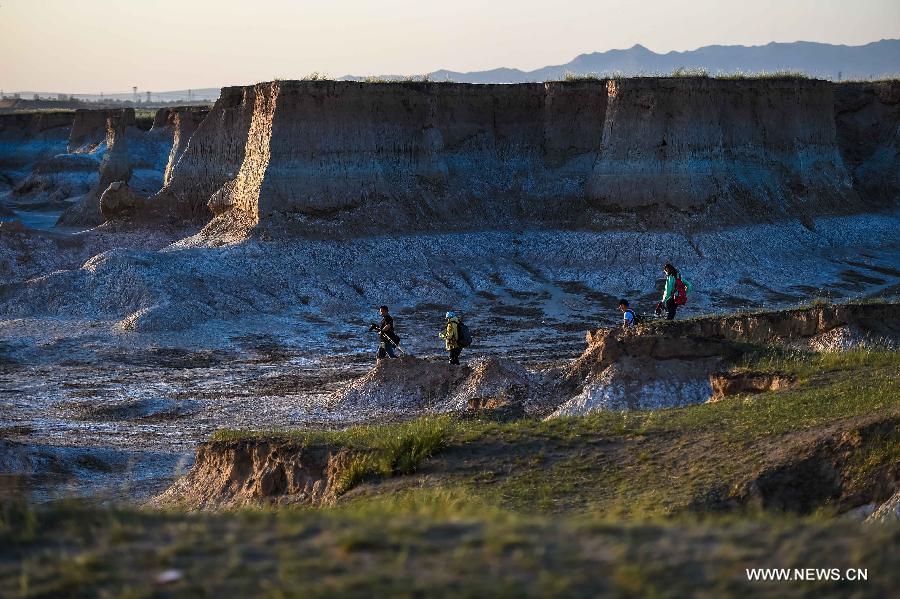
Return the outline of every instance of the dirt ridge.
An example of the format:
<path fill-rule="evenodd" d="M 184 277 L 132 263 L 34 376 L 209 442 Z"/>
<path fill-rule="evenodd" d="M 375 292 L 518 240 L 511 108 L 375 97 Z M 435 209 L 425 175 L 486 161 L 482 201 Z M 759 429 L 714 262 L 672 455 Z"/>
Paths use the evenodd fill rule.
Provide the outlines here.
<path fill-rule="evenodd" d="M 325 505 L 335 500 L 340 477 L 350 460 L 351 452 L 345 448 L 306 446 L 284 441 L 263 439 L 242 441 L 212 441 L 200 444 L 197 449 L 195 462 L 188 474 L 180 479 L 164 493 L 151 501 L 151 505 L 161 506 L 175 504 L 194 509 L 208 509 L 266 503 L 300 503 L 315 506 Z"/>

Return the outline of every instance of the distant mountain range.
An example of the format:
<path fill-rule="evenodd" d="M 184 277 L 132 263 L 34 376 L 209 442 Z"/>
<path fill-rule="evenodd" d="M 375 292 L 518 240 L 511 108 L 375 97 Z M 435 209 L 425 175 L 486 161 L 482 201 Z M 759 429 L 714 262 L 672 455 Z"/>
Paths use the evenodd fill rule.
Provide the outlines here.
<path fill-rule="evenodd" d="M 865 79 L 900 75 L 900 38 L 875 42 L 860 46 L 836 45 L 812 42 L 772 43 L 761 46 L 706 46 L 690 51 L 658 54 L 639 44 L 624 50 L 612 50 L 579 55 L 567 64 L 548 66 L 531 71 L 507 68 L 468 72 L 440 70 L 428 74 L 430 79 L 435 81 L 448 80 L 473 83 L 521 83 L 563 79 L 567 73 L 578 74 L 621 75 L 625 76 L 667 74 L 681 68 L 707 70 L 711 75 L 741 72 L 750 74 L 783 70 L 798 71 L 812 77 L 832 80 L 847 79 Z M 362 77 L 344 77 L 358 81 Z"/>
<path fill-rule="evenodd" d="M 801 72 L 812 77 L 832 80 L 867 79 L 900 75 L 900 39 L 887 39 L 859 46 L 837 45 L 813 42 L 771 43 L 762 46 L 714 45 L 683 52 L 656 53 L 639 44 L 628 49 L 582 54 L 565 64 L 548 66 L 531 71 L 508 68 L 499 68 L 485 71 L 459 72 L 442 69 L 428 73 L 429 80 L 438 81 L 448 80 L 471 83 L 521 83 L 563 79 L 567 73 L 629 76 L 667 74 L 681 68 L 707 70 L 711 75 L 740 72 L 749 74 L 785 70 Z M 193 101 L 213 101 L 219 97 L 219 88 L 191 89 Z M 154 101 L 188 100 L 188 90 L 151 93 Z M 133 94 L 106 94 L 109 99 L 129 100 Z M 79 99 L 97 100 L 100 95 L 74 94 Z M 347 75 L 340 80 L 365 80 L 362 76 Z M 25 99 L 36 92 L 20 92 Z M 385 75 L 386 79 L 403 78 L 395 75 Z M 140 91 L 139 96 L 144 100 L 146 91 Z M 37 92 L 45 97 L 53 94 Z"/>

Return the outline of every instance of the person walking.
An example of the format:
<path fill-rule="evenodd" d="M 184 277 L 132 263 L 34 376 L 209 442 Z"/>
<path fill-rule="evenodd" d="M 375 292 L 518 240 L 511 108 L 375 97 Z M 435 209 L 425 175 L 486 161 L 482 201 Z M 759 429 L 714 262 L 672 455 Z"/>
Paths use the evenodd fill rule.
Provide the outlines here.
<path fill-rule="evenodd" d="M 635 326 L 636 324 L 635 314 L 633 310 L 629 308 L 629 304 L 628 300 L 623 298 L 619 300 L 619 308 L 623 315 L 623 328 L 627 328 Z"/>
<path fill-rule="evenodd" d="M 657 307 L 657 312 L 658 316 L 664 309 L 666 313 L 666 320 L 674 320 L 678 306 L 686 304 L 687 298 L 687 293 L 690 289 L 689 284 L 682 280 L 680 273 L 672 264 L 667 262 L 663 267 L 663 271 L 665 275 L 665 281 L 662 300 Z"/>
<path fill-rule="evenodd" d="M 394 320 L 390 314 L 388 306 L 383 305 L 378 309 L 381 316 L 381 325 L 371 324 L 370 330 L 379 331 L 379 339 L 380 343 L 376 358 L 378 360 L 388 358 L 398 358 L 394 349 L 399 349 L 400 339 L 395 331 L 394 324 Z"/>
<path fill-rule="evenodd" d="M 444 331 L 438 336 L 445 340 L 445 346 L 449 354 L 449 363 L 453 365 L 460 365 L 459 359 L 463 347 L 460 342 L 459 331 L 460 319 L 452 310 L 445 314 L 446 324 Z"/>

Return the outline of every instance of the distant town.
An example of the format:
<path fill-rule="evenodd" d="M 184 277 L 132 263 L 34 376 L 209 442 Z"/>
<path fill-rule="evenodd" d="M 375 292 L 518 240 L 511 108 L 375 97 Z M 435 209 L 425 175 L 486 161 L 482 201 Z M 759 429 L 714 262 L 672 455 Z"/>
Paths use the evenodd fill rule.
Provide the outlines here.
<path fill-rule="evenodd" d="M 151 91 L 141 91 L 135 86 L 130 95 L 121 93 L 106 95 L 102 93 L 94 95 L 25 92 L 7 93 L 0 91 L 0 112 L 18 112 L 38 110 L 73 110 L 83 108 L 91 108 L 95 109 L 131 107 L 141 109 L 154 109 L 176 105 L 209 105 L 218 94 L 218 89 L 211 98 L 211 90 L 205 89 L 196 94 L 193 90 L 155 94 Z"/>

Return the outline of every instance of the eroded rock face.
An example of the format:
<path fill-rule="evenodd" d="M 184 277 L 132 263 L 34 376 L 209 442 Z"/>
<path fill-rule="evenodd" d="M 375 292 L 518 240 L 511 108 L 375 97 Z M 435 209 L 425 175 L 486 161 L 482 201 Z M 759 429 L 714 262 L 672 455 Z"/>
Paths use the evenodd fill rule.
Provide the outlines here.
<path fill-rule="evenodd" d="M 163 218 L 193 218 L 208 221 L 209 213 L 207 205 L 212 195 L 228 182 L 234 180 L 244 160 L 248 133 L 254 110 L 256 88 L 252 86 L 223 88 L 221 95 L 206 118 L 202 118 L 199 123 L 193 123 L 191 115 L 184 119 L 185 130 L 174 145 L 180 148 L 180 155 L 173 163 L 171 154 L 166 171 L 165 186 L 148 204 L 155 216 Z M 192 135 L 187 135 L 192 125 L 197 125 Z"/>
<path fill-rule="evenodd" d="M 588 349 L 566 369 L 559 383 L 559 395 L 571 397 L 554 411 L 553 416 L 582 415 L 598 410 L 654 409 L 695 404 L 729 393 L 771 389 L 790 382 L 769 375 L 758 379 L 713 375 L 727 362 L 731 362 L 745 351 L 741 344 L 800 343 L 814 344 L 821 335 L 849 324 L 857 328 L 888 339 L 900 338 L 900 304 L 844 304 L 819 306 L 804 309 L 650 324 L 626 329 L 602 329 L 587 334 Z"/>
<path fill-rule="evenodd" d="M 887 462 L 867 472 L 865 476 L 858 476 L 861 457 L 871 450 L 880 453 L 900 440 L 897 417 L 878 417 L 849 428 L 845 423 L 843 431 L 838 427 L 811 436 L 797 435 L 797 439 L 789 439 L 769 457 L 773 463 L 762 468 L 735 493 L 735 497 L 741 504 L 750 504 L 763 509 L 807 513 L 822 505 L 830 505 L 842 511 L 872 503 L 879 503 L 889 499 L 900 481 L 900 464 Z M 891 508 L 887 506 L 882 513 L 889 512 Z M 872 520 L 881 519 L 873 514 Z"/>
<path fill-rule="evenodd" d="M 330 81 L 279 81 L 241 88 L 227 88 L 182 155 L 170 169 L 160 200 L 174 202 L 181 211 L 201 215 L 208 209 L 221 221 L 278 235 L 311 234 L 341 235 L 404 230 L 464 228 L 488 219 L 497 227 L 532 224 L 572 227 L 597 226 L 714 226 L 858 210 L 861 204 L 839 150 L 835 129 L 833 87 L 829 82 L 806 80 L 637 79 L 510 85 L 411 83 L 372 84 Z"/>
<path fill-rule="evenodd" d="M 154 128 L 148 132 L 136 126 L 133 109 L 97 110 L 80 110 L 73 113 L 42 113 L 22 118 L 10 119 L 0 114 L 0 192 L 11 191 L 2 200 L 7 206 L 27 210 L 49 210 L 68 209 L 61 223 L 71 225 L 94 225 L 103 222 L 98 199 L 111 183 L 120 180 L 127 180 L 132 191 L 138 196 L 147 197 L 159 191 L 163 185 L 166 165 L 171 153 L 180 114 L 202 113 L 206 109 L 195 107 L 175 107 L 160 110 Z M 183 138 L 182 144 L 187 145 L 187 138 Z"/>
<path fill-rule="evenodd" d="M 151 127 L 151 131 L 171 127 L 174 125 L 175 115 L 177 114 L 178 108 L 160 108 L 155 112 L 153 121 Z"/>
<path fill-rule="evenodd" d="M 297 503 L 318 506 L 333 502 L 337 496 L 340 476 L 352 456 L 347 449 L 331 449 L 323 447 L 304 447 L 283 441 L 249 440 L 232 442 L 216 441 L 201 444 L 197 449 L 195 462 L 189 473 L 150 503 L 158 506 L 175 505 L 196 509 L 235 507 L 264 503 Z"/>
<path fill-rule="evenodd" d="M 65 151 L 73 116 L 71 112 L 40 112 L 42 113 L 6 114 L 0 115 L 0 196 L 12 191 L 6 201 L 10 204 L 31 204 L 29 193 L 53 186 L 55 178 L 67 178 L 67 165 L 56 168 L 44 163 L 53 161 L 53 157 Z M 40 168 L 42 172 L 35 174 L 35 168 Z M 61 198 L 51 198 L 50 203 Z M 96 162 L 92 168 L 96 173 Z"/>
<path fill-rule="evenodd" d="M 108 220 L 130 216 L 142 203 L 142 198 L 136 196 L 125 181 L 117 181 L 110 184 L 100 197 L 100 210 L 104 219 Z"/>
<path fill-rule="evenodd" d="M 109 123 L 112 122 L 123 130 L 126 126 L 134 126 L 135 120 L 134 108 L 104 110 L 84 109 L 76 110 L 70 133 L 67 151 L 71 153 L 90 153 L 105 141 L 109 144 Z"/>
<path fill-rule="evenodd" d="M 164 176 L 164 185 L 169 185 L 174 169 L 187 147 L 194 133 L 209 113 L 209 109 L 205 107 L 189 107 L 181 110 L 172 110 L 171 115 L 171 125 L 173 129 L 173 143 L 168 159 Z"/>
<path fill-rule="evenodd" d="M 709 379 L 713 394 L 708 401 L 712 402 L 719 401 L 725 397 L 742 394 L 784 390 L 792 387 L 796 382 L 795 377 L 782 373 L 752 372 L 719 372 L 711 374 Z"/>
<path fill-rule="evenodd" d="M 588 194 L 608 209 L 639 210 L 666 208 L 656 213 L 662 224 L 671 220 L 673 211 L 704 216 L 730 222 L 758 221 L 780 216 L 820 213 L 839 208 L 842 201 L 857 203 L 837 147 L 832 113 L 832 86 L 829 82 L 792 79 L 766 81 L 743 80 L 634 78 L 608 81 L 609 97 L 600 155 L 592 170 Z"/>
<path fill-rule="evenodd" d="M 871 522 L 893 522 L 900 521 L 900 489 L 886 501 L 879 506 L 867 520 Z"/>
<path fill-rule="evenodd" d="M 106 150 L 99 168 L 99 179 L 97 184 L 74 205 L 65 211 L 60 217 L 58 225 L 98 225 L 104 221 L 100 206 L 100 196 L 114 182 L 128 182 L 133 174 L 126 133 L 126 128 L 134 122 L 134 109 L 124 109 L 119 111 L 109 111 L 105 119 Z"/>
<path fill-rule="evenodd" d="M 70 206 L 69 199 L 89 192 L 98 180 L 99 158 L 90 154 L 71 154 L 61 153 L 41 160 L 33 166 L 28 177 L 14 188 L 11 203 L 21 207 L 41 208 L 66 208 Z"/>
<path fill-rule="evenodd" d="M 72 124 L 73 116 L 71 112 L 38 112 L 40 113 L 4 114 L 0 115 L 0 170 L 15 169 L 49 156 L 65 151 L 70 128 Z"/>
<path fill-rule="evenodd" d="M 884 204 L 895 205 L 900 192 L 900 82 L 896 81 L 844 83 L 835 86 L 835 116 L 839 145 L 846 165 L 852 175 L 854 184 L 863 196 L 877 205 Z"/>

